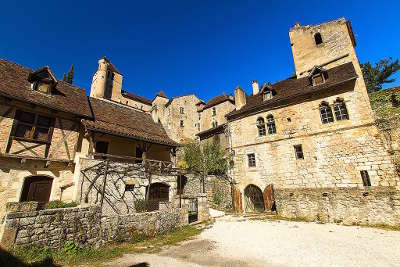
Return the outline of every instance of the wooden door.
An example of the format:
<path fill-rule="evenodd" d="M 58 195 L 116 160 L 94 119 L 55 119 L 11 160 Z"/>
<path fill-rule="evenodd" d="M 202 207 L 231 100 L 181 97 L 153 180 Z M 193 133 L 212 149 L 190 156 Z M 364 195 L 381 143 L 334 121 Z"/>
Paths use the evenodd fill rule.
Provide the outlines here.
<path fill-rule="evenodd" d="M 275 201 L 274 196 L 274 191 L 273 186 L 274 185 L 270 184 L 269 185 L 268 184 L 264 190 L 264 197 L 265 209 L 269 211 L 273 210 L 275 205 L 274 206 Z"/>
<path fill-rule="evenodd" d="M 44 203 L 49 201 L 51 190 L 52 183 L 51 179 L 46 181 L 35 181 L 30 183 L 27 199 L 27 201 L 36 201 Z"/>
<path fill-rule="evenodd" d="M 241 213 L 243 212 L 242 207 L 242 198 L 240 190 L 235 186 L 232 186 L 232 193 L 233 197 L 232 202 L 234 211 L 237 213 Z"/>

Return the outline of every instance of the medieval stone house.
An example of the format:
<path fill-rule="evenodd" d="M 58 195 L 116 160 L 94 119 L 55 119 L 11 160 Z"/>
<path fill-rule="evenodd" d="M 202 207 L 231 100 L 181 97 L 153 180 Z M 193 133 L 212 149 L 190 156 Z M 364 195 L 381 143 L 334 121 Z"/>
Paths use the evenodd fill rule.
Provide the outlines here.
<path fill-rule="evenodd" d="M 171 166 L 177 143 L 170 139 L 162 126 L 154 121 L 149 113 L 144 112 L 145 108 L 132 107 L 109 98 L 106 84 L 99 86 L 99 81 L 107 76 L 107 70 L 101 76 L 98 71 L 91 92 L 92 97 L 87 97 L 84 90 L 56 79 L 48 66 L 35 71 L 8 61 L 0 59 L 0 66 L 0 197 L 0 215 L 4 214 L 7 202 L 37 201 L 43 204 L 49 200 L 80 201 L 77 188 L 82 177 L 83 161 L 87 165 L 97 159 L 115 159 L 120 161 L 147 162 Z M 116 75 L 110 81 L 121 81 L 120 76 Z M 158 189 L 163 190 L 171 184 L 159 185 Z M 99 65 L 109 62 L 103 59 L 99 61 Z M 108 64 L 108 68 L 115 71 L 115 67 Z M 166 200 L 171 198 L 167 190 Z"/>
<path fill-rule="evenodd" d="M 289 32 L 296 72 L 295 76 L 261 88 L 248 98 L 240 87 L 235 89 L 236 109 L 227 115 L 234 165 L 233 178 L 238 184 L 238 210 L 255 211 L 278 208 L 288 216 L 294 212 L 298 215 L 304 212 L 308 216 L 323 197 L 321 190 L 355 188 L 385 188 L 389 191 L 399 184 L 399 178 L 395 170 L 391 156 L 375 124 L 360 66 L 354 48 L 356 44 L 350 23 L 343 19 L 312 26 L 301 26 L 296 24 Z M 286 200 L 274 203 L 274 189 L 280 193 L 290 191 L 292 195 L 285 195 Z M 335 211 L 336 207 L 327 207 L 322 205 L 325 213 L 330 209 Z M 338 198 L 346 191 L 339 191 L 333 195 Z M 354 197 L 358 198 L 361 193 L 354 190 Z M 301 201 L 308 198 L 306 203 Z M 342 202 L 346 207 L 348 203 Z"/>

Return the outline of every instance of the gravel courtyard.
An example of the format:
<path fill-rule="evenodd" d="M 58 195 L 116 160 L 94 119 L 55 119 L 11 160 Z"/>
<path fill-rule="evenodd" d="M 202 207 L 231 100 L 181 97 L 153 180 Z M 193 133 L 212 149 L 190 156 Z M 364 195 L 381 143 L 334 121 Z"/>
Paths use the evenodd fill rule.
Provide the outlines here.
<path fill-rule="evenodd" d="M 212 227 L 204 231 L 194 239 L 164 250 L 157 254 L 129 254 L 106 265 L 111 266 L 227 266 L 231 267 L 238 266 L 400 266 L 400 232 L 350 226 L 352 227 L 330 224 L 322 224 L 281 221 L 266 221 L 250 220 L 239 217 L 226 216 L 217 220 Z"/>

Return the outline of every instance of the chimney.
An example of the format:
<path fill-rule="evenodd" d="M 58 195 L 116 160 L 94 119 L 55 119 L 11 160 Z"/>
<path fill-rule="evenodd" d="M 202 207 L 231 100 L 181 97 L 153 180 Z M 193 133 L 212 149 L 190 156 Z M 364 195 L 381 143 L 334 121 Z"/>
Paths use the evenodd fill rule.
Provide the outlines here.
<path fill-rule="evenodd" d="M 156 105 L 154 105 L 151 111 L 152 118 L 155 123 L 158 123 L 159 122 L 159 118 L 158 109 Z"/>
<path fill-rule="evenodd" d="M 252 84 L 253 95 L 255 95 L 259 93 L 259 85 L 257 81 L 255 79 L 254 81 L 253 79 Z"/>
<path fill-rule="evenodd" d="M 235 89 L 234 93 L 235 97 L 235 102 L 236 110 L 240 110 L 245 104 L 246 106 L 246 95 L 243 89 L 239 86 L 238 85 Z"/>

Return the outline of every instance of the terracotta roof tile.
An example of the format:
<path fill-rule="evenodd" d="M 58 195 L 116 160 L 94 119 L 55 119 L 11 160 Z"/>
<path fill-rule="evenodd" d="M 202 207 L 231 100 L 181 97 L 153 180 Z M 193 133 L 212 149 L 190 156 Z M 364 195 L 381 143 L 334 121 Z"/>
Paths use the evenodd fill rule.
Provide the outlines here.
<path fill-rule="evenodd" d="M 149 99 L 126 91 L 122 91 L 122 95 L 125 97 L 144 104 L 152 106 L 152 100 Z"/>
<path fill-rule="evenodd" d="M 86 127 L 92 130 L 114 135 L 136 139 L 161 144 L 173 146 L 178 146 L 175 142 L 169 138 L 162 125 L 154 122 L 150 114 L 136 110 L 132 108 L 108 101 L 94 98 L 90 98 L 90 102 L 94 116 L 94 120 L 84 120 L 83 123 Z"/>
<path fill-rule="evenodd" d="M 229 94 L 230 95 L 225 94 L 221 94 L 221 95 L 215 97 L 208 101 L 208 102 L 203 108 L 203 110 L 211 107 L 217 105 L 226 101 L 230 101 L 230 102 L 234 103 L 234 101 L 233 96 Z"/>
<path fill-rule="evenodd" d="M 354 80 L 358 77 L 355 71 L 353 64 L 350 62 L 327 70 L 327 75 L 328 77 L 325 83 L 316 86 L 312 86 L 308 77 L 296 79 L 297 78 L 291 78 L 277 82 L 271 85 L 273 90 L 275 90 L 276 94 L 272 99 L 263 102 L 263 97 L 262 93 L 247 97 L 246 101 L 246 105 L 239 110 L 234 110 L 225 116 L 230 120 L 243 117 L 249 114 L 253 114 L 255 112 L 263 111 L 278 107 L 282 105 L 287 105 L 294 104 L 299 101 L 299 97 L 305 97 L 309 95 L 324 92 L 328 89 L 350 81 Z"/>
<path fill-rule="evenodd" d="M 34 70 L 0 58 L 0 95 L 14 99 L 47 107 L 52 109 L 66 112 L 85 117 L 91 117 L 91 113 L 85 90 L 62 81 L 58 81 L 53 94 L 49 95 L 38 92 L 31 89 L 31 84 L 28 80 L 28 76 Z"/>

